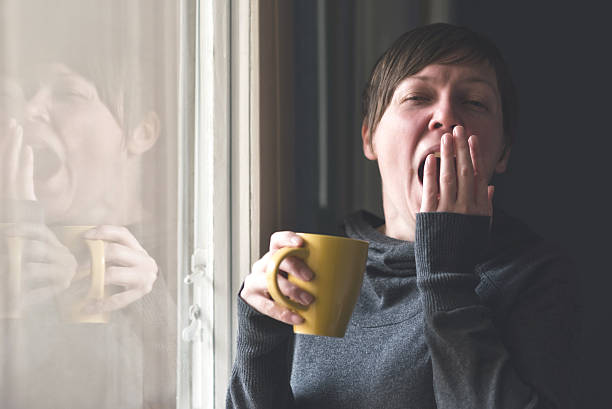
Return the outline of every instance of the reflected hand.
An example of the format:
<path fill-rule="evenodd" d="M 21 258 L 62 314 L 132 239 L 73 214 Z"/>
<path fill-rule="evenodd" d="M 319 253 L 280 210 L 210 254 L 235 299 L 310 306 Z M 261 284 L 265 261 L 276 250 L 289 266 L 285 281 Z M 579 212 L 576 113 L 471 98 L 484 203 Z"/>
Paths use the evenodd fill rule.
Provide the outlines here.
<path fill-rule="evenodd" d="M 438 190 L 436 162 L 433 153 L 427 157 L 424 170 L 423 185 L 423 194 L 420 212 L 447 212 L 472 215 L 492 216 L 493 186 L 488 186 L 488 181 L 479 168 L 482 162 L 477 135 L 472 135 L 467 139 L 463 126 L 458 126 L 453 129 L 453 134 L 447 133 L 442 136 L 441 150 L 439 192 Z"/>
<path fill-rule="evenodd" d="M 272 300 L 267 289 L 267 283 L 266 272 L 272 269 L 270 257 L 278 250 L 284 247 L 300 247 L 304 245 L 303 238 L 293 232 L 275 232 L 271 237 L 269 252 L 253 264 L 251 273 L 245 279 L 243 288 L 240 294 L 241 298 L 253 308 L 263 314 L 287 324 L 294 325 L 303 323 L 303 317 Z M 302 260 L 296 257 L 287 257 L 281 263 L 278 269 L 295 276 L 305 281 L 309 281 L 314 278 L 314 274 Z M 286 278 L 279 274 L 278 279 L 279 288 L 283 294 L 295 301 L 304 305 L 308 305 L 314 300 L 313 296 L 292 283 Z"/>
<path fill-rule="evenodd" d="M 10 226 L 2 232 L 2 242 L 9 237 L 14 237 L 21 240 L 22 251 L 21 268 L 21 294 L 23 306 L 28 307 L 48 300 L 69 287 L 77 269 L 77 261 L 69 249 L 62 244 L 51 230 L 44 224 L 23 223 Z M 5 270 L 8 263 L 9 255 L 2 254 L 1 258 L 3 262 L 0 267 Z M 7 245 L 3 245 L 1 249 L 6 249 Z M 2 274 L 7 273 L 3 270 Z"/>
<path fill-rule="evenodd" d="M 32 147 L 23 143 L 23 128 L 19 125 L 15 119 L 11 119 L 7 127 L 1 130 L 0 141 L 0 156 L 2 159 L 2 173 L 0 179 L 0 192 L 6 199 L 19 200 L 36 200 L 34 188 L 34 179 L 33 175 L 34 163 Z"/>
<path fill-rule="evenodd" d="M 114 294 L 102 300 L 98 300 L 84 308 L 87 313 L 112 311 L 120 309 L 138 300 L 150 292 L 157 278 L 158 268 L 156 261 L 151 257 L 127 228 L 120 226 L 103 225 L 91 230 L 83 236 L 87 239 L 96 239 L 106 241 L 105 250 L 106 269 L 105 274 L 105 286 L 111 285 L 123 287 L 123 291 Z"/>

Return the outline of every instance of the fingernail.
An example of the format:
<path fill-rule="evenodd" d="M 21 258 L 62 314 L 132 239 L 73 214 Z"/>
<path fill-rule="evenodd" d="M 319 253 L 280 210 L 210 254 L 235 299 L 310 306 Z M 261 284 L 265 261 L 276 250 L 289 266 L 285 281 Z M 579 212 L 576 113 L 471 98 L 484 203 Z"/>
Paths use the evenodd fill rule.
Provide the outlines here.
<path fill-rule="evenodd" d="M 302 293 L 301 292 L 300 299 L 304 305 L 308 305 L 314 301 L 314 297 L 308 293 L 304 293 L 306 292 Z"/>
<path fill-rule="evenodd" d="M 291 243 L 295 246 L 299 246 L 301 243 L 301 242 L 300 238 L 296 237 L 294 237 L 291 239 Z"/>
<path fill-rule="evenodd" d="M 291 316 L 291 320 L 293 324 L 300 324 L 304 322 L 304 319 L 300 316 L 296 314 L 294 314 Z"/>

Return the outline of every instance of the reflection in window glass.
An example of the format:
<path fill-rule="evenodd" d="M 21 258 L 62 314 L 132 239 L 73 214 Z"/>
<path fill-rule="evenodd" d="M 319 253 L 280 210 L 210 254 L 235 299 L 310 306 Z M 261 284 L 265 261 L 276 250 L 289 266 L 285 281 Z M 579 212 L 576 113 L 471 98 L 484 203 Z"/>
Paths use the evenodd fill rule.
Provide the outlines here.
<path fill-rule="evenodd" d="M 3 408 L 175 408 L 176 382 L 176 142 L 177 1 L 21 0 L 0 2 L 0 230 L 0 394 Z"/>

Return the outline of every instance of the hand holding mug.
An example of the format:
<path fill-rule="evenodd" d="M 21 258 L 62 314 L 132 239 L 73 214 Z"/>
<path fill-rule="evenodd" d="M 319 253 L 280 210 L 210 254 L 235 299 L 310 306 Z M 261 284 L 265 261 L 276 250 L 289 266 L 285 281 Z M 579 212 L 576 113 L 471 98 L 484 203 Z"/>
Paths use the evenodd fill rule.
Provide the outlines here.
<path fill-rule="evenodd" d="M 254 302 L 258 303 L 264 314 L 271 316 L 277 315 L 281 321 L 292 324 L 295 333 L 339 337 L 343 337 L 360 291 L 367 257 L 368 243 L 364 241 L 335 236 L 301 233 L 284 233 L 289 244 L 265 256 L 260 262 L 265 263 L 265 272 L 257 271 L 251 275 L 254 285 L 245 281 L 243 298 L 251 296 Z M 283 269 L 289 270 L 286 277 L 279 272 Z M 316 276 L 311 276 L 312 271 L 316 271 Z M 254 289 L 253 296 L 248 290 Z M 254 265 L 254 270 L 262 268 Z"/>
<path fill-rule="evenodd" d="M 273 254 L 285 247 L 298 248 L 304 245 L 304 239 L 294 232 L 285 231 L 272 234 L 270 241 L 269 250 L 265 255 L 253 264 L 251 272 L 245 279 L 243 288 L 240 294 L 241 298 L 254 309 L 265 315 L 290 325 L 300 324 L 305 321 L 299 314 L 276 302 L 271 298 L 268 288 L 266 274 Z M 286 274 L 279 274 L 278 283 L 280 290 L 283 294 L 293 300 L 306 306 L 314 300 L 314 296 L 288 280 L 288 274 L 297 277 L 304 281 L 310 281 L 315 277 L 313 272 L 299 257 L 286 257 L 280 265 L 280 269 Z"/>
<path fill-rule="evenodd" d="M 66 246 L 61 243 L 53 232 L 45 224 L 23 223 L 8 223 L 3 226 L 0 239 L 2 243 L 1 250 L 0 274 L 5 278 L 12 274 L 19 275 L 13 281 L 18 280 L 19 294 L 11 295 L 19 298 L 19 304 L 25 308 L 47 301 L 68 288 L 76 271 L 77 265 L 76 259 Z M 0 290 L 5 297 L 8 293 L 8 287 Z"/>
<path fill-rule="evenodd" d="M 122 226 L 103 225 L 89 231 L 84 235 L 84 239 L 95 240 L 102 240 L 105 244 L 105 272 L 104 285 L 122 287 L 122 291 L 94 301 L 84 308 L 89 312 L 108 312 L 120 309 L 138 300 L 151 291 L 157 278 L 158 268 L 156 261 L 152 258 L 128 229 Z"/>

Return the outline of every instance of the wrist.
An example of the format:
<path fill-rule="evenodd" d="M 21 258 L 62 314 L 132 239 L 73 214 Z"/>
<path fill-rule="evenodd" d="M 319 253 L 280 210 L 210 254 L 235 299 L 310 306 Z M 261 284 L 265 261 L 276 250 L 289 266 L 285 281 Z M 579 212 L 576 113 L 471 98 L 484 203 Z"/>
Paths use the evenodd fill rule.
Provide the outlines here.
<path fill-rule="evenodd" d="M 438 271 L 465 273 L 471 273 L 488 245 L 489 235 L 489 217 L 449 213 L 435 212 L 437 213 L 418 213 L 416 221 L 415 244 L 415 253 L 417 265 L 417 272 L 428 273 L 434 273 Z"/>

